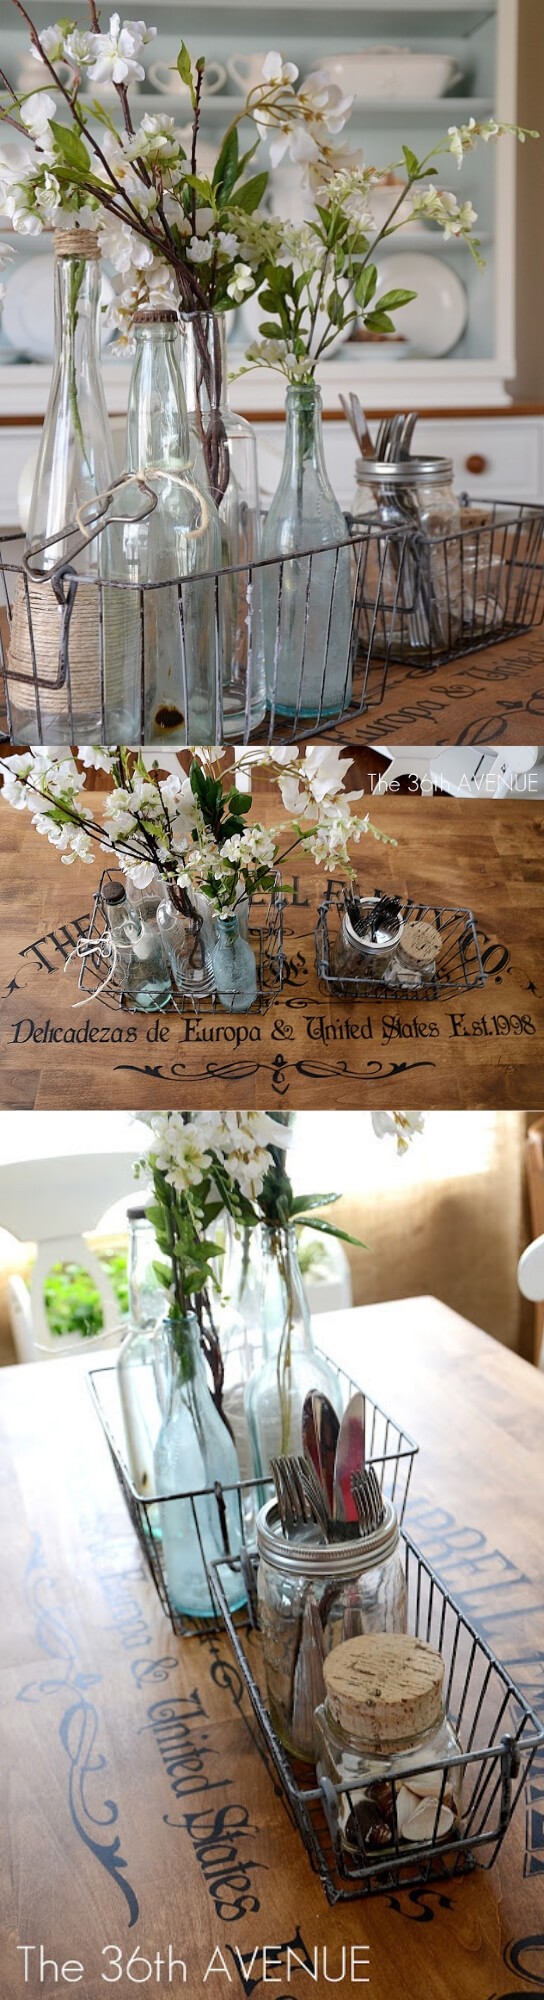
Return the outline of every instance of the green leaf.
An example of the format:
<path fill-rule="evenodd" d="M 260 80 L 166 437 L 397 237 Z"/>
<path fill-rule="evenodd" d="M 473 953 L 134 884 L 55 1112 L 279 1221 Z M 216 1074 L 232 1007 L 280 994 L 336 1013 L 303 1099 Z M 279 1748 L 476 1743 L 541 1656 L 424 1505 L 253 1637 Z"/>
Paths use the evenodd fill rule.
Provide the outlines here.
<path fill-rule="evenodd" d="M 51 128 L 59 152 L 69 167 L 73 168 L 76 172 L 85 173 L 90 165 L 90 153 L 78 133 L 55 120 L 51 120 Z"/>
<path fill-rule="evenodd" d="M 403 145 L 402 150 L 408 176 L 412 180 L 418 177 L 420 164 L 418 159 L 414 152 L 407 146 Z"/>
<path fill-rule="evenodd" d="M 341 1198 L 338 1193 L 317 1194 L 297 1197 L 291 1204 L 291 1216 L 297 1216 L 302 1215 L 308 1210 L 328 1205 L 336 1202 Z"/>
<path fill-rule="evenodd" d="M 200 806 L 203 807 L 205 802 L 205 796 L 206 784 L 205 775 L 196 759 L 191 763 L 190 774 L 190 783 L 193 794 Z"/>
<path fill-rule="evenodd" d="M 237 127 L 227 134 L 220 151 L 212 179 L 213 189 L 225 205 L 235 186 L 239 172 L 239 152 Z"/>
<path fill-rule="evenodd" d="M 234 787 L 229 794 L 228 803 L 230 811 L 239 814 L 246 814 L 250 811 L 252 803 L 252 795 L 240 792 Z"/>
<path fill-rule="evenodd" d="M 407 304 L 417 297 L 417 293 L 413 291 L 401 289 L 394 289 L 380 297 L 379 304 L 379 309 L 385 311 L 394 311 L 399 309 Z"/>
<path fill-rule="evenodd" d="M 344 304 L 342 296 L 335 286 L 329 294 L 326 303 L 326 307 L 329 318 L 332 325 L 338 328 L 342 327 L 344 323 Z"/>
<path fill-rule="evenodd" d="M 183 176 L 183 187 L 187 186 L 195 191 L 206 206 L 213 206 L 213 191 L 211 182 L 207 179 L 194 174 L 188 174 Z"/>
<path fill-rule="evenodd" d="M 375 266 L 371 265 L 366 267 L 357 274 L 353 287 L 355 300 L 359 307 L 364 310 L 374 295 L 377 284 L 377 270 Z"/>
<path fill-rule="evenodd" d="M 395 331 L 394 322 L 386 312 L 377 310 L 365 315 L 364 325 L 374 331 L 387 333 Z"/>
<path fill-rule="evenodd" d="M 176 66 L 181 79 L 189 90 L 192 106 L 195 107 L 196 101 L 196 93 L 193 78 L 191 58 L 186 46 L 182 41 L 176 62 Z"/>
<path fill-rule="evenodd" d="M 312 1218 L 308 1223 L 308 1227 L 347 1243 L 354 1247 L 365 1249 L 369 1247 L 362 1241 L 322 1218 Z"/>
<path fill-rule="evenodd" d="M 229 209 L 241 209 L 244 213 L 253 214 L 260 204 L 266 191 L 269 177 L 267 172 L 263 172 L 250 178 L 230 197 L 228 205 Z"/>

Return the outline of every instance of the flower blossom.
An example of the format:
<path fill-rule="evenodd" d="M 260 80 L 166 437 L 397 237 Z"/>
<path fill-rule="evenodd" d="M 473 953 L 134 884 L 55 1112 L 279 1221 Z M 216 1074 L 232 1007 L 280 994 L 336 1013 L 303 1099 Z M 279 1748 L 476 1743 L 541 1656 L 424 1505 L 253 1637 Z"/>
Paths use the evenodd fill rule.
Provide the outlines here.
<path fill-rule="evenodd" d="M 120 15 L 116 13 L 111 16 L 109 32 L 89 34 L 88 39 L 91 62 L 88 73 L 91 80 L 97 83 L 110 82 L 117 85 L 127 85 L 132 82 L 145 80 L 145 70 L 137 59 L 143 46 L 156 37 L 157 28 L 147 28 L 143 21 L 128 21 L 122 24 Z"/>

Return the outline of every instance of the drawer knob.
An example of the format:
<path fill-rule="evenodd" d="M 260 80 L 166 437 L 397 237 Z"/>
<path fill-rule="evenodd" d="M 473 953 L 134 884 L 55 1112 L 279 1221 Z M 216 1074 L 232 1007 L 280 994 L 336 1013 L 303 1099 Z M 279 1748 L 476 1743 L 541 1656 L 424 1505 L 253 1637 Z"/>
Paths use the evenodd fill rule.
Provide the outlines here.
<path fill-rule="evenodd" d="M 478 453 L 474 453 L 467 458 L 465 462 L 465 470 L 474 476 L 481 476 L 487 472 L 489 468 L 489 460 L 483 455 Z"/>

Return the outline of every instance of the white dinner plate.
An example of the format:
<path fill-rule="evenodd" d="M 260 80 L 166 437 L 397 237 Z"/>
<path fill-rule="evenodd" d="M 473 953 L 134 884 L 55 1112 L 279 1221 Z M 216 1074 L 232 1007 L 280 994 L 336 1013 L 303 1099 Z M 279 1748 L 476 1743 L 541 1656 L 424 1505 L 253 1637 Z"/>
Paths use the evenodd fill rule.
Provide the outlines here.
<path fill-rule="evenodd" d="M 17 262 L 6 276 L 2 316 L 3 332 L 14 351 L 36 361 L 51 361 L 54 355 L 54 254 L 48 249 Z M 102 272 L 101 296 L 104 303 L 109 303 L 113 295 L 113 287 L 109 278 Z M 105 345 L 110 336 L 104 327 L 101 345 Z"/>
<path fill-rule="evenodd" d="M 405 250 L 392 254 L 382 260 L 379 269 L 376 303 L 384 292 L 399 288 L 416 291 L 418 297 L 393 315 L 397 333 L 404 335 L 407 342 L 405 353 L 412 358 L 439 358 L 447 355 L 456 347 L 466 328 L 468 317 L 468 295 L 462 279 L 442 258 L 428 253 Z"/>

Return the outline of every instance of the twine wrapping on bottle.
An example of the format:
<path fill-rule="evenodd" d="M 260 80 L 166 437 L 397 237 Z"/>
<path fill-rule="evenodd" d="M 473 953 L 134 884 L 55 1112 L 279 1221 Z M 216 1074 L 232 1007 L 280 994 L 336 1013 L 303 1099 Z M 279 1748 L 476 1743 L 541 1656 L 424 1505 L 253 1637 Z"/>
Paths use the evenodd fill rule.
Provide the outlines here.
<path fill-rule="evenodd" d="M 172 482 L 184 483 L 180 474 L 160 466 L 123 474 L 104 491 L 77 509 L 75 519 L 57 533 L 30 544 L 23 553 L 22 568 L 14 593 L 8 661 L 8 690 L 15 707 L 22 705 L 21 687 L 29 688 L 29 701 L 35 707 L 37 736 L 43 736 L 43 720 L 59 712 L 58 696 L 62 689 L 75 729 L 78 715 L 95 711 L 106 728 L 105 693 L 103 686 L 104 590 L 108 590 L 109 618 L 113 601 L 121 629 L 123 616 L 123 588 L 116 589 L 116 580 L 86 578 L 74 569 L 75 560 L 110 526 L 137 525 L 157 509 L 158 496 L 148 481 L 166 477 Z M 109 512 L 117 495 L 135 485 L 143 501 L 138 511 Z M 197 542 L 208 532 L 209 520 L 205 494 L 201 492 L 201 521 L 189 531 L 188 540 Z M 64 554 L 48 570 L 38 567 L 46 552 L 63 543 Z M 122 628 L 113 652 L 122 658 Z M 171 579 L 173 585 L 185 579 Z"/>
<path fill-rule="evenodd" d="M 87 260 L 100 260 L 101 252 L 97 232 L 88 228 L 76 229 L 72 228 L 64 230 L 55 230 L 54 235 L 54 249 L 56 257 L 67 256 L 75 256 Z"/>
<path fill-rule="evenodd" d="M 116 942 L 112 934 L 109 932 L 98 939 L 90 933 L 79 938 L 76 945 L 69 953 L 64 964 L 63 971 L 65 972 L 74 957 L 84 962 L 94 956 L 107 959 L 111 956 L 111 965 L 106 977 L 93 992 L 92 999 L 97 999 L 105 990 L 114 976 L 117 967 L 118 953 Z M 85 995 L 81 1000 L 73 1002 L 73 1006 L 77 1008 L 88 1004 L 88 996 Z"/>

